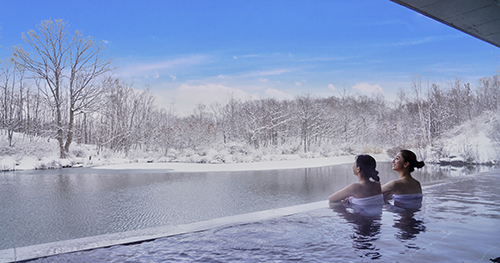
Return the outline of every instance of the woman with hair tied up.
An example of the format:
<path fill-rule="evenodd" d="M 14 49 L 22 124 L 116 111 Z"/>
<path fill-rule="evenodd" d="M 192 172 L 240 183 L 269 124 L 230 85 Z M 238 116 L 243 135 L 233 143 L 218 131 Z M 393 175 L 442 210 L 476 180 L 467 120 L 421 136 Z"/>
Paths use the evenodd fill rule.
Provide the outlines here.
<path fill-rule="evenodd" d="M 412 177 L 410 173 L 414 171 L 414 168 L 421 168 L 425 165 L 423 161 L 417 161 L 416 155 L 412 151 L 406 150 L 401 150 L 392 162 L 392 169 L 400 174 L 400 179 L 391 181 L 382 186 L 382 191 L 386 197 L 386 198 L 392 196 L 395 206 L 406 208 L 411 208 L 418 209 L 421 205 L 423 196 L 420 182 Z"/>
<path fill-rule="evenodd" d="M 384 199 L 381 190 L 378 173 L 375 169 L 376 167 L 376 161 L 371 155 L 358 155 L 353 166 L 353 174 L 358 177 L 359 182 L 351 184 L 333 194 L 329 198 L 329 202 L 332 203 L 342 201 L 357 205 L 380 205 L 384 204 Z"/>

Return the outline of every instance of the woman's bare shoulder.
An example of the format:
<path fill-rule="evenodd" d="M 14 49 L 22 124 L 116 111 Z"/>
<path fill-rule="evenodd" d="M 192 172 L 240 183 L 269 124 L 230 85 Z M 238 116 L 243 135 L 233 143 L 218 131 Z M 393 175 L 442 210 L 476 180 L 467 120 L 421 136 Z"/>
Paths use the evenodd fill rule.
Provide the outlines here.
<path fill-rule="evenodd" d="M 329 197 L 329 201 L 332 202 L 336 202 L 341 200 L 347 197 L 354 195 L 360 188 L 359 189 L 360 184 L 358 183 L 353 183 L 336 192 Z"/>
<path fill-rule="evenodd" d="M 393 180 L 386 183 L 382 186 L 382 191 L 385 192 L 389 191 L 393 191 L 405 183 L 400 180 L 402 179 L 396 179 L 398 180 Z"/>

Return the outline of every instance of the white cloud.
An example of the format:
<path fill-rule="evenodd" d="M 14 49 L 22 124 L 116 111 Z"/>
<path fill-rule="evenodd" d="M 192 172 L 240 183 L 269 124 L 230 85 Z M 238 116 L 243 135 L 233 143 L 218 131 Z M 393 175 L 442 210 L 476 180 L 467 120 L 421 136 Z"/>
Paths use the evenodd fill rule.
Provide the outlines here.
<path fill-rule="evenodd" d="M 244 55 L 241 57 L 248 58 L 261 57 L 261 55 L 253 54 L 249 54 L 251 55 Z"/>
<path fill-rule="evenodd" d="M 283 99 L 293 99 L 293 96 L 291 95 L 276 89 L 275 89 L 270 88 L 265 91 L 266 95 L 267 95 L 274 98 L 282 100 Z"/>
<path fill-rule="evenodd" d="M 259 81 L 262 82 L 267 82 L 270 80 L 266 78 L 259 78 Z"/>
<path fill-rule="evenodd" d="M 121 65 L 119 70 L 118 77 L 149 77 L 154 78 L 158 73 L 161 75 L 167 75 L 167 70 L 174 68 L 190 65 L 195 65 L 199 64 L 204 61 L 207 57 L 200 55 L 185 57 L 184 58 L 170 59 L 155 62 L 147 63 L 131 63 L 127 65 Z"/>
<path fill-rule="evenodd" d="M 336 91 L 336 89 L 334 85 L 330 83 L 329 85 L 328 83 L 328 88 L 333 91 Z"/>
<path fill-rule="evenodd" d="M 397 43 L 394 44 L 394 46 L 401 46 L 416 45 L 426 43 L 432 40 L 432 38 L 430 37 L 425 37 L 427 38 L 411 40 Z"/>
<path fill-rule="evenodd" d="M 383 91 L 382 87 L 378 84 L 374 85 L 370 85 L 369 83 L 364 82 L 362 83 L 357 84 L 351 88 L 354 90 L 357 90 L 361 92 L 362 93 L 370 94 L 375 93 L 383 93 Z"/>
<path fill-rule="evenodd" d="M 108 44 L 111 43 L 107 40 L 102 40 L 104 44 Z"/>
<path fill-rule="evenodd" d="M 401 42 L 393 44 L 395 45 L 393 46 L 404 46 L 417 45 L 432 42 L 436 42 L 446 40 L 451 40 L 459 38 L 461 36 L 458 34 L 447 34 L 449 35 L 432 36 L 416 39 L 405 40 Z"/>
<path fill-rule="evenodd" d="M 171 74 L 168 75 L 173 79 L 171 80 L 175 81 L 176 80 L 176 76 L 175 76 Z"/>
<path fill-rule="evenodd" d="M 231 97 L 238 100 L 246 100 L 259 99 L 260 97 L 255 94 L 250 94 L 242 90 L 233 88 L 218 84 L 194 85 L 183 84 L 174 90 L 161 95 L 169 100 L 175 102 L 175 107 L 179 110 L 181 115 L 192 113 L 198 103 L 202 103 L 206 105 L 209 105 L 216 102 L 224 103 Z M 170 103 L 163 98 L 164 105 L 168 105 Z"/>
<path fill-rule="evenodd" d="M 158 79 L 160 76 L 158 72 L 156 71 L 155 71 L 150 74 L 152 75 L 145 75 L 144 77 L 148 79 Z"/>
<path fill-rule="evenodd" d="M 301 86 L 304 84 L 302 83 L 308 82 L 304 79 L 303 79 L 300 81 L 295 82 L 295 85 L 297 86 Z"/>
<path fill-rule="evenodd" d="M 287 69 L 274 69 L 276 70 L 262 71 L 255 71 L 249 72 L 240 76 L 241 77 L 256 77 L 269 76 L 278 75 L 289 72 L 291 71 Z"/>
<path fill-rule="evenodd" d="M 262 57 L 261 55 L 253 54 L 248 54 L 250 55 L 235 56 L 233 56 L 233 59 L 237 60 L 239 58 L 249 58 Z"/>

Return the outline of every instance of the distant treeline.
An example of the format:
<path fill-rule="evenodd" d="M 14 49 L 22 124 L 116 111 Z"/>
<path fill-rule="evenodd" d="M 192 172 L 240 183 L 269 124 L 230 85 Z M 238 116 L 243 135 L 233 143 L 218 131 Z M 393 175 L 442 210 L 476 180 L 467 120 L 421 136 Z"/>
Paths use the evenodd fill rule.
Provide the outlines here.
<path fill-rule="evenodd" d="M 345 93 L 337 96 L 322 98 L 306 94 L 291 100 L 266 99 L 243 101 L 230 98 L 224 103 L 208 105 L 199 104 L 188 117 L 179 117 L 173 108 L 169 110 L 156 106 L 154 95 L 148 90 L 138 91 L 116 79 L 112 81 L 108 80 L 99 98 L 99 103 L 91 110 L 76 112 L 72 125 L 74 142 L 85 144 L 91 144 L 117 151 L 127 152 L 132 150 L 157 151 L 167 154 L 169 150 L 200 149 L 219 148 L 223 145 L 246 145 L 253 148 L 280 148 L 286 153 L 308 152 L 314 150 L 331 151 L 337 147 L 347 148 L 351 145 L 365 145 L 369 147 L 400 147 L 421 148 L 431 145 L 447 131 L 487 111 L 498 111 L 500 103 L 500 75 L 482 78 L 474 89 L 457 79 L 446 87 L 430 84 L 423 85 L 418 76 L 407 90 L 400 90 L 396 102 L 389 102 L 381 95 L 369 96 Z M 30 137 L 57 137 L 58 127 L 62 127 L 63 136 L 67 135 L 69 123 L 69 98 L 62 99 L 62 124 L 57 126 L 54 106 L 39 89 L 37 82 L 27 80 L 11 82 L 7 81 L 8 72 L 4 70 L 0 82 L 0 113 L 1 127 L 11 135 L 15 132 L 23 133 Z M 13 70 L 9 74 L 19 74 Z"/>
<path fill-rule="evenodd" d="M 13 145 L 12 137 L 14 132 L 22 133 L 29 137 L 49 137 L 58 140 L 62 158 L 67 156 L 71 142 L 93 145 L 126 153 L 135 150 L 163 152 L 166 156 L 170 150 L 178 151 L 188 149 L 195 150 L 241 145 L 255 149 L 273 148 L 282 150 L 284 154 L 315 151 L 334 152 L 337 148 L 347 152 L 350 145 L 365 145 L 369 147 L 399 147 L 422 148 L 429 146 L 438 147 L 435 143 L 445 132 L 487 111 L 498 112 L 500 104 L 500 75 L 483 78 L 473 87 L 457 78 L 444 86 L 433 83 L 423 83 L 420 76 L 415 76 L 410 87 L 399 91 L 397 101 L 389 102 L 381 95 L 364 96 L 347 92 L 326 98 L 305 94 L 290 100 L 265 99 L 244 101 L 231 98 L 222 103 L 210 105 L 199 104 L 190 116 L 184 117 L 178 116 L 173 109 L 160 108 L 155 102 L 155 96 L 148 90 L 138 91 L 118 79 L 110 77 L 113 70 L 111 60 L 103 55 L 103 46 L 78 31 L 69 37 L 66 23 L 61 20 L 48 21 L 39 25 L 39 32 L 31 31 L 23 38 L 32 53 L 15 46 L 12 59 L 3 61 L 0 70 L 0 125 L 8 134 L 9 145 Z"/>

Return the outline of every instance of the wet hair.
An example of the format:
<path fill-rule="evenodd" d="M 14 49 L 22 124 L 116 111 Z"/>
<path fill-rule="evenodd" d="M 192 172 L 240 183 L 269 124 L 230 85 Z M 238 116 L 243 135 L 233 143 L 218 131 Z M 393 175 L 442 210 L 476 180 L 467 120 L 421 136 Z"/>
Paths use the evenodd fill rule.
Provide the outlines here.
<path fill-rule="evenodd" d="M 368 155 L 359 155 L 357 156 L 356 157 L 356 166 L 360 168 L 361 171 L 363 171 L 363 175 L 368 179 L 372 178 L 373 180 L 378 182 L 380 181 L 380 177 L 378 175 L 379 171 L 375 170 L 376 166 L 376 162 L 374 158 L 372 156 Z"/>
<path fill-rule="evenodd" d="M 414 168 L 421 168 L 426 164 L 422 161 L 417 161 L 417 159 L 415 153 L 409 150 L 401 150 L 400 152 L 402 157 L 404 161 L 409 163 L 409 171 L 412 172 L 414 171 Z"/>

